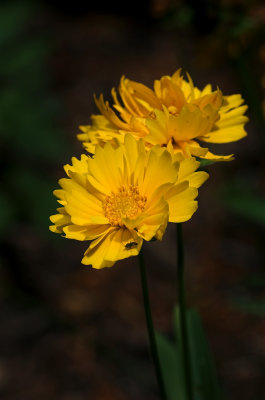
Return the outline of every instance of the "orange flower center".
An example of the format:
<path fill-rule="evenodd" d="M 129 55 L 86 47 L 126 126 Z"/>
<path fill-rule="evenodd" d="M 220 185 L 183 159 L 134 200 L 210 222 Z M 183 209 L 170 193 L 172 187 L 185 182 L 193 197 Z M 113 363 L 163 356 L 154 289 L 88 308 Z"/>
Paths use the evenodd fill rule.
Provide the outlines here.
<path fill-rule="evenodd" d="M 118 226 L 123 226 L 122 218 L 134 219 L 144 210 L 147 199 L 146 196 L 142 196 L 140 195 L 138 187 L 130 185 L 128 188 L 121 186 L 116 194 L 112 192 L 108 197 L 107 195 L 103 204 L 103 208 L 105 216 L 109 221 L 111 225 Z"/>

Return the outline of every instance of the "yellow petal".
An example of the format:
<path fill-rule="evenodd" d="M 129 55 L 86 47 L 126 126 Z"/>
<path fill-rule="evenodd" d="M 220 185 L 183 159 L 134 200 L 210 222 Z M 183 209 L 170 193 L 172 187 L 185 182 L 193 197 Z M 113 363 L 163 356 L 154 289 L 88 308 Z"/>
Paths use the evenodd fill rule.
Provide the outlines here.
<path fill-rule="evenodd" d="M 63 231 L 63 227 L 68 224 L 71 223 L 71 219 L 70 219 L 69 215 L 63 214 L 58 214 L 50 216 L 50 218 L 51 222 L 55 225 L 50 226 L 49 229 L 53 232 L 58 233 L 62 233 Z"/>
<path fill-rule="evenodd" d="M 152 90 L 146 86 L 140 83 L 134 81 L 130 81 L 128 80 L 134 96 L 137 101 L 142 101 L 141 104 L 144 102 L 150 106 L 152 108 L 158 108 L 160 107 L 160 103 L 159 101 Z"/>
<path fill-rule="evenodd" d="M 197 189 L 193 187 L 189 187 L 179 193 L 179 189 L 176 187 L 177 194 L 176 192 L 175 194 L 173 188 L 166 197 L 166 201 L 168 202 L 169 208 L 169 222 L 177 222 L 175 223 L 184 222 L 189 220 L 197 209 L 198 205 L 197 206 L 197 201 L 194 201 L 198 194 Z"/>
<path fill-rule="evenodd" d="M 142 240 L 134 233 L 130 232 L 126 229 L 120 228 L 112 228 L 106 235 L 95 240 L 91 243 L 90 247 L 86 250 L 82 263 L 86 265 L 92 265 L 93 268 L 100 269 L 106 267 L 112 267 L 117 260 L 129 257 L 132 255 L 137 255 L 139 251 L 142 244 Z M 126 246 L 129 242 L 138 244 L 134 246 Z"/>
<path fill-rule="evenodd" d="M 110 107 L 108 102 L 104 102 L 103 95 L 101 94 L 98 100 L 95 96 L 94 99 L 96 104 L 98 108 L 104 117 L 115 126 L 121 129 L 126 129 L 128 128 L 128 124 L 119 119 L 117 115 L 115 113 Z"/>
<path fill-rule="evenodd" d="M 228 128 L 219 129 L 212 131 L 208 134 L 199 138 L 201 140 L 205 142 L 214 143 L 222 143 L 233 142 L 239 140 L 247 135 L 243 125 L 234 125 L 236 126 L 226 127 Z"/>
<path fill-rule="evenodd" d="M 220 155 L 222 156 L 216 155 L 214 154 L 209 151 L 208 151 L 206 155 L 205 154 L 204 159 L 206 159 L 212 161 L 232 161 L 234 159 L 234 155 L 233 154 L 225 156 L 226 155 Z"/>
<path fill-rule="evenodd" d="M 211 84 L 207 84 L 203 89 L 200 94 L 200 96 L 205 96 L 203 95 L 210 94 L 212 92 L 212 88 Z"/>
<path fill-rule="evenodd" d="M 189 186 L 192 187 L 198 188 L 209 178 L 209 174 L 207 172 L 203 171 L 197 171 L 199 172 L 194 172 L 194 173 L 185 178 L 186 179 L 189 181 Z"/>
<path fill-rule="evenodd" d="M 222 107 L 222 111 L 225 112 L 226 112 L 234 108 L 241 106 L 244 101 L 244 100 L 240 94 L 233 94 L 235 95 L 224 96 L 224 103 Z"/>
<path fill-rule="evenodd" d="M 114 149 L 109 142 L 102 148 L 98 145 L 93 159 L 88 160 L 88 162 L 90 173 L 102 186 L 108 188 L 109 192 L 117 190 L 121 184 L 121 178 L 123 170 L 123 151 L 121 147 Z"/>
<path fill-rule="evenodd" d="M 132 184 L 136 186 L 142 187 L 145 172 L 146 154 L 145 152 L 140 152 L 140 153 L 137 159 L 134 172 L 132 176 Z"/>
<path fill-rule="evenodd" d="M 190 153 L 192 156 L 204 158 L 208 151 L 208 148 L 203 148 L 199 147 L 201 148 L 190 146 L 189 145 L 189 149 Z"/>
<path fill-rule="evenodd" d="M 67 164 L 67 165 L 64 166 L 65 172 L 66 170 L 67 175 L 69 175 L 69 171 L 80 174 L 86 174 L 88 169 L 87 164 L 88 156 L 87 156 L 83 154 L 81 155 L 81 159 L 79 160 L 75 157 L 72 158 L 72 165 Z"/>
<path fill-rule="evenodd" d="M 91 119 L 93 123 L 93 126 L 101 129 L 108 130 L 113 130 L 113 124 L 111 124 L 109 120 L 103 115 L 91 115 Z"/>
<path fill-rule="evenodd" d="M 90 220 L 91 220 L 92 223 L 97 224 L 108 224 L 109 222 L 107 218 L 105 216 L 101 215 L 96 215 L 98 216 L 91 216 Z"/>
<path fill-rule="evenodd" d="M 66 204 L 65 199 L 65 190 L 59 189 L 57 189 L 53 191 L 53 193 L 56 197 L 60 199 L 61 200 L 57 200 L 60 204 L 64 205 Z"/>
<path fill-rule="evenodd" d="M 199 187 L 207 180 L 209 176 L 207 172 L 201 171 L 195 172 L 200 165 L 200 161 L 196 161 L 196 159 L 192 157 L 184 160 L 180 163 L 178 176 L 178 180 L 180 181 L 185 180 L 189 182 L 189 186 L 198 188 Z"/>
<path fill-rule="evenodd" d="M 218 109 L 221 107 L 223 100 L 222 92 L 218 89 L 217 91 L 201 96 L 193 101 L 193 105 L 194 104 L 200 105 L 199 106 L 202 111 L 207 105 L 211 105 L 216 108 Z"/>
<path fill-rule="evenodd" d="M 160 100 L 162 104 L 169 108 L 173 106 L 177 110 L 181 109 L 185 103 L 185 97 L 180 85 L 182 81 L 175 73 L 172 78 L 168 76 L 165 76 L 160 79 L 159 84 L 157 80 L 154 86 L 156 93 Z"/>
<path fill-rule="evenodd" d="M 145 137 L 145 141 L 153 145 L 159 144 L 160 145 L 167 144 L 170 139 L 170 137 L 168 129 L 168 117 L 166 113 L 165 115 L 165 111 L 157 110 L 155 110 L 155 112 L 156 118 L 154 119 L 150 118 L 146 119 L 146 125 L 149 131 L 149 134 Z"/>
<path fill-rule="evenodd" d="M 185 179 L 187 177 L 197 170 L 200 165 L 200 164 L 193 156 L 192 158 L 186 159 L 185 159 L 181 162 L 180 162 L 179 166 L 178 179 L 181 180 Z"/>
<path fill-rule="evenodd" d="M 162 151 L 159 147 L 153 147 L 149 153 L 148 161 L 146 167 L 146 171 L 142 187 L 141 188 L 143 194 L 150 196 L 154 192 L 156 188 L 166 183 L 175 182 L 177 178 L 178 169 L 179 163 L 173 163 L 171 154 L 166 150 Z"/>
<path fill-rule="evenodd" d="M 84 256 L 81 262 L 85 265 L 90 265 L 94 268 L 96 269 L 100 269 L 105 267 L 109 267 L 113 266 L 114 262 L 109 261 L 105 260 L 104 256 L 110 244 L 110 238 L 111 232 L 112 234 L 115 229 L 116 228 L 112 228 L 110 231 L 96 239 L 92 241 L 88 249 L 85 251 Z"/>
<path fill-rule="evenodd" d="M 211 129 L 216 118 L 216 110 L 213 109 L 205 114 L 198 106 L 194 105 L 185 105 L 178 116 L 171 115 L 169 118 L 169 123 L 168 127 L 170 136 L 172 136 L 175 140 L 175 142 L 186 141 L 205 134 Z"/>
<path fill-rule="evenodd" d="M 68 225 L 63 228 L 63 232 L 65 233 L 65 237 L 71 239 L 73 239 L 81 241 L 88 240 L 92 240 L 98 238 L 98 237 L 103 235 L 111 229 L 109 225 L 94 225 L 84 226 L 72 225 Z"/>
<path fill-rule="evenodd" d="M 165 232 L 164 231 L 167 225 L 168 219 L 168 204 L 163 198 L 159 197 L 149 202 L 146 208 L 145 213 L 145 218 L 142 219 L 138 227 L 138 232 L 141 237 L 148 241 L 150 240 L 158 234 L 160 240 L 162 237 L 161 232 Z"/>
<path fill-rule="evenodd" d="M 130 257 L 130 256 L 134 256 L 138 255 L 142 245 L 143 239 L 138 236 L 136 232 L 132 230 L 128 230 L 128 229 L 124 227 L 117 230 L 112 234 L 111 238 L 111 242 L 109 247 L 105 255 L 106 260 L 115 261 Z"/>
<path fill-rule="evenodd" d="M 245 105 L 240 107 L 239 107 L 224 113 L 221 109 L 220 112 L 220 120 L 216 122 L 216 126 L 221 129 L 221 128 L 225 128 L 230 126 L 244 124 L 249 120 L 247 116 L 243 115 L 246 111 L 248 107 Z"/>
<path fill-rule="evenodd" d="M 126 162 L 127 160 L 128 172 L 130 178 L 135 170 L 136 163 L 139 156 L 139 155 L 138 147 L 136 139 L 132 136 L 133 135 L 127 134 L 124 139 L 124 143 L 126 151 L 125 154 Z"/>
<path fill-rule="evenodd" d="M 71 217 L 72 222 L 78 225 L 82 225 L 91 224 L 91 216 L 103 216 L 103 210 L 100 202 L 98 202 L 96 198 L 88 192 L 83 192 L 74 190 L 70 193 L 66 193 L 66 199 L 67 203 L 65 207 L 66 211 Z"/>

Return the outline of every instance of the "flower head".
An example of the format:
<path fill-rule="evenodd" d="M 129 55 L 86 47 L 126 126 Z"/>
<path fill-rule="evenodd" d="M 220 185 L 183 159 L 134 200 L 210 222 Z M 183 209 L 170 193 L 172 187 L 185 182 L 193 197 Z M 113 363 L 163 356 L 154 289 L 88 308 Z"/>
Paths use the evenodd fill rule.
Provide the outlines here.
<path fill-rule="evenodd" d="M 180 68 L 171 76 L 164 76 L 159 80 L 155 81 L 153 90 L 142 84 L 122 77 L 120 83 L 118 96 L 116 90 L 112 88 L 113 108 L 110 107 L 109 102 L 105 102 L 102 95 L 95 100 L 101 114 L 92 116 L 92 125 L 79 127 L 84 132 L 77 136 L 83 142 L 86 149 L 93 154 L 96 143 L 102 144 L 107 141 L 124 141 L 124 135 L 129 131 L 136 139 L 143 138 L 146 148 L 157 144 L 163 147 L 167 147 L 169 151 L 183 154 L 186 158 L 194 156 L 211 160 L 223 161 L 232 159 L 232 155 L 226 156 L 213 155 L 206 147 L 202 147 L 201 142 L 212 143 L 224 143 L 236 141 L 247 135 L 244 126 L 248 119 L 244 114 L 247 108 L 240 94 L 224 96 L 219 89 L 213 91 L 209 83 L 202 91 L 195 87 L 189 75 L 187 81 L 182 77 Z"/>
<path fill-rule="evenodd" d="M 153 146 L 150 150 L 145 147 L 143 140 L 136 140 L 132 135 L 126 134 L 124 140 L 124 144 L 118 143 L 114 146 L 107 142 L 104 146 L 96 145 L 94 158 L 82 154 L 80 161 L 73 157 L 71 165 L 66 165 L 65 170 L 68 177 L 59 181 L 61 189 L 53 191 L 62 207 L 57 209 L 58 213 L 50 217 L 53 224 L 49 230 L 58 233 L 62 233 L 67 238 L 85 241 L 92 241 L 83 258 L 81 263 L 97 268 L 110 267 L 118 260 L 138 254 L 144 240 L 150 241 L 153 237 L 161 240 L 168 222 L 181 222 L 189 220 L 197 208 L 197 188 L 208 178 L 208 174 L 202 171 L 196 173 L 199 163 L 193 158 L 185 159 L 179 154 L 172 154 L 159 146 Z"/>

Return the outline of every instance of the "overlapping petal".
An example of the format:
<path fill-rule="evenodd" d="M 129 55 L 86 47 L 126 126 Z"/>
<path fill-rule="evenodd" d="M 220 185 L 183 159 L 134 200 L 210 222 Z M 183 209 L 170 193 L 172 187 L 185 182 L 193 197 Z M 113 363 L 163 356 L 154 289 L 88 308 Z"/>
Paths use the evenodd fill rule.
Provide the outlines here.
<path fill-rule="evenodd" d="M 50 217 L 53 224 L 50 228 L 53 232 L 63 234 L 66 238 L 91 242 L 82 260 L 83 264 L 92 266 L 97 269 L 112 266 L 118 260 L 139 254 L 144 239 L 148 241 L 155 237 L 161 241 L 168 222 L 180 222 L 188 220 L 196 210 L 197 206 L 195 199 L 198 193 L 197 189 L 209 176 L 204 172 L 196 172 L 199 164 L 194 158 L 185 159 L 183 155 L 170 153 L 167 149 L 157 145 L 147 149 L 142 139 L 138 140 L 128 133 L 124 138 L 124 143 L 118 143 L 114 146 L 109 143 L 96 145 L 94 158 L 82 154 L 80 161 L 74 157 L 71 164 L 64 167 L 68 177 L 58 180 L 61 188 L 54 191 L 61 206 L 57 214 Z"/>
<path fill-rule="evenodd" d="M 157 144 L 163 147 L 167 147 L 170 151 L 182 153 L 186 158 L 194 156 L 217 161 L 227 161 L 233 159 L 232 155 L 224 156 L 215 155 L 198 143 L 226 143 L 236 141 L 246 136 L 245 125 L 248 119 L 245 115 L 247 108 L 240 94 L 224 96 L 219 89 L 213 91 L 211 85 L 207 85 L 201 90 L 194 86 L 191 77 L 187 74 L 186 80 L 178 69 L 172 76 L 164 76 L 159 80 L 154 80 L 154 90 L 142 84 L 122 77 L 120 83 L 118 92 L 112 88 L 113 106 L 111 107 L 109 102 L 105 102 L 102 95 L 95 101 L 102 115 L 92 116 L 92 125 L 80 127 L 83 133 L 79 134 L 78 138 L 84 143 L 84 147 L 90 152 L 94 153 L 95 145 L 99 143 L 102 147 L 104 142 L 117 140 L 123 143 L 125 134 L 129 132 L 137 139 L 143 138 L 147 148 Z"/>

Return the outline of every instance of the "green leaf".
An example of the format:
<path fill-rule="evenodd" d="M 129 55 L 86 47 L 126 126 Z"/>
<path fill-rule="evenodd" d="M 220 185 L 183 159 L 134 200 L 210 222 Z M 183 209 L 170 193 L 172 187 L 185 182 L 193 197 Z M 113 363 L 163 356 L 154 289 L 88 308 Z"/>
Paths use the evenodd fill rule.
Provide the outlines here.
<path fill-rule="evenodd" d="M 12 40 L 24 30 L 25 24 L 32 14 L 35 7 L 33 3 L 28 1 L 11 1 L 1 5 L 0 10 L 0 46 L 7 43 L 8 41 Z"/>
<path fill-rule="evenodd" d="M 216 163 L 216 161 L 209 160 L 200 158 L 196 158 L 198 159 L 196 160 L 200 162 L 200 168 L 204 168 L 205 167 Z"/>
<path fill-rule="evenodd" d="M 183 4 L 182 6 L 177 8 L 176 10 L 174 9 L 168 10 L 168 13 L 162 18 L 161 22 L 164 28 L 172 30 L 173 29 L 184 29 L 190 26 L 191 23 L 194 15 L 194 10 L 192 7 Z"/>
<path fill-rule="evenodd" d="M 249 190 L 237 187 L 231 188 L 227 190 L 224 196 L 224 201 L 228 210 L 246 218 L 250 220 L 255 223 L 261 224 L 265 224 L 265 203 L 264 198 L 260 197 L 256 194 Z"/>
<path fill-rule="evenodd" d="M 192 379 L 192 391 L 194 400 L 220 400 L 222 396 L 220 388 L 218 384 L 214 365 L 207 341 L 198 313 L 193 309 L 189 309 L 186 314 L 187 320 L 188 339 L 190 352 L 190 360 Z M 174 315 L 174 323 L 176 338 L 176 342 L 171 341 L 159 333 L 156 333 L 156 339 L 162 371 L 168 397 L 168 400 L 187 400 L 187 396 L 185 384 L 183 353 L 183 345 L 181 335 L 181 330 L 179 314 L 179 308 L 176 308 Z"/>
<path fill-rule="evenodd" d="M 39 76 L 38 86 L 42 84 L 41 75 L 45 77 L 45 65 L 47 69 L 47 55 L 50 53 L 51 45 L 45 37 L 37 36 L 34 38 L 26 38 L 18 47 L 16 41 L 2 52 L 4 56 L 4 62 L 1 63 L 0 70 L 0 74 L 9 79 L 8 84 L 12 85 L 15 79 L 15 87 L 23 87 L 27 92 L 27 88 L 26 84 L 31 86 L 31 81 L 33 78 L 33 83 L 32 87 L 34 88 L 35 79 L 34 74 L 38 74 Z M 25 78 L 21 81 L 21 75 Z M 5 80 L 2 84 L 6 84 Z"/>
<path fill-rule="evenodd" d="M 35 170 L 29 170 L 25 168 L 22 168 L 16 171 L 15 175 L 11 170 L 8 180 L 10 187 L 12 193 L 16 193 L 16 197 L 14 201 L 16 201 L 17 210 L 19 217 L 32 224 L 39 232 L 48 232 L 48 226 L 50 225 L 49 218 L 50 215 L 55 213 L 55 210 L 58 205 L 52 192 L 55 188 L 53 183 L 44 178 L 42 174 Z"/>
<path fill-rule="evenodd" d="M 189 309 L 186 314 L 187 322 L 188 341 L 190 352 L 190 360 L 192 379 L 192 390 L 194 399 L 199 400 L 221 400 L 221 392 L 218 384 L 213 361 L 200 319 L 198 313 L 193 309 Z M 179 313 L 178 307 L 175 312 L 174 320 L 177 339 L 180 347 L 182 347 L 182 343 L 180 331 L 181 331 Z"/>
<path fill-rule="evenodd" d="M 247 16 L 241 16 L 241 17 L 233 26 L 231 30 L 232 35 L 237 38 L 242 35 L 247 34 L 247 33 L 255 28 L 256 22 L 255 18 Z"/>
<path fill-rule="evenodd" d="M 181 356 L 180 351 L 176 344 L 170 341 L 163 335 L 157 332 L 156 333 L 156 341 L 158 349 L 159 357 L 161 365 L 163 378 L 165 383 L 168 400 L 187 400 L 185 386 Z"/>
<path fill-rule="evenodd" d="M 8 197 L 3 193 L 1 193 L 0 196 L 0 235 L 1 237 L 12 224 L 15 217 L 15 210 L 14 206 Z"/>
<path fill-rule="evenodd" d="M 255 273 L 251 272 L 253 273 L 247 275 L 242 281 L 242 284 L 247 287 L 253 289 L 257 290 L 262 289 L 262 291 L 265 287 L 265 273 Z"/>
<path fill-rule="evenodd" d="M 254 315 L 260 317 L 264 317 L 265 315 L 265 300 L 260 300 L 260 301 L 248 299 L 238 298 L 232 300 L 232 306 L 238 310 L 248 314 Z"/>
<path fill-rule="evenodd" d="M 57 160 L 65 155 L 67 150 L 67 145 L 59 131 L 56 130 L 52 121 L 56 110 L 60 109 L 55 99 L 46 97 L 47 98 L 40 99 L 30 96 L 23 92 L 9 89 L 0 94 L 0 129 L 1 139 L 12 149 L 14 153 L 21 154 L 37 160 Z"/>

